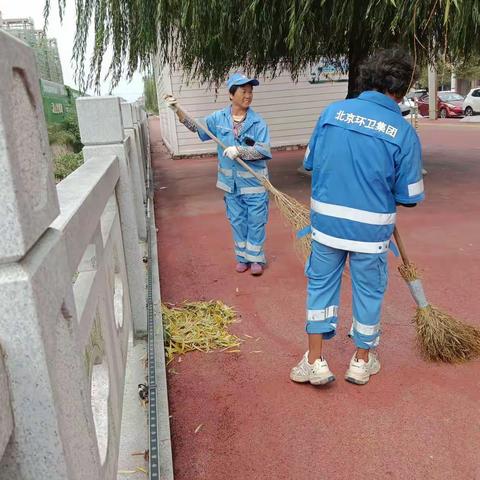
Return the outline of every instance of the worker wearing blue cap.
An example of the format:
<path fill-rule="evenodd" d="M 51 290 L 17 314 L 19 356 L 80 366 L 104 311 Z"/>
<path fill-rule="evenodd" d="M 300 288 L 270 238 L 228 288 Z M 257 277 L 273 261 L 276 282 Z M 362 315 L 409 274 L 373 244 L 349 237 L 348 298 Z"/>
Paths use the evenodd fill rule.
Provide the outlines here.
<path fill-rule="evenodd" d="M 250 167 L 257 173 L 268 178 L 267 162 L 271 157 L 269 133 L 267 125 L 263 118 L 250 108 L 253 98 L 253 86 L 259 85 L 259 81 L 248 77 L 240 73 L 235 73 L 229 77 L 227 83 L 231 104 L 225 108 L 214 112 L 203 119 L 210 132 L 228 147 L 224 151 L 219 145 L 218 150 L 219 160 L 217 182 L 217 187 L 225 192 L 226 213 L 231 225 L 234 239 L 234 249 L 237 262 L 236 271 L 240 273 L 250 270 L 252 275 L 261 275 L 266 261 L 264 250 L 265 228 L 268 217 L 268 194 L 259 180 L 234 160 L 238 157 L 248 162 Z M 210 140 L 209 136 L 195 125 L 176 105 L 177 101 L 173 96 L 165 96 L 164 99 L 168 106 L 177 113 L 179 120 L 190 130 L 197 133 L 202 141 Z"/>

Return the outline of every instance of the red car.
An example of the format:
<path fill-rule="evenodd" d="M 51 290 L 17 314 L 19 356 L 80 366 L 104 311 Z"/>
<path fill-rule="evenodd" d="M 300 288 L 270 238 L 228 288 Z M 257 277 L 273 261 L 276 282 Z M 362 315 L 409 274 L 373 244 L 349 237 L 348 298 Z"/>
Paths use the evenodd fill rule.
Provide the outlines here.
<path fill-rule="evenodd" d="M 438 92 L 437 109 L 438 114 L 440 118 L 455 117 L 464 117 L 463 107 L 464 97 L 458 93 L 445 91 Z M 429 97 L 428 93 L 426 93 L 418 98 L 418 105 L 419 113 L 423 116 L 429 116 Z"/>

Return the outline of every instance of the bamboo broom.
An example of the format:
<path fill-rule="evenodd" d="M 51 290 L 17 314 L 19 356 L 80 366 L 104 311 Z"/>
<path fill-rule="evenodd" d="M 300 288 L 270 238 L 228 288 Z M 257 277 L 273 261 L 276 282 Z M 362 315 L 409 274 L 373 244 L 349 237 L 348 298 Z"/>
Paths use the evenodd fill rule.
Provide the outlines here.
<path fill-rule="evenodd" d="M 276 205 L 285 221 L 290 225 L 294 232 L 296 234 L 310 225 L 310 212 L 308 208 L 294 198 L 280 191 L 272 185 L 268 178 L 255 172 L 245 161 L 238 157 L 235 160 L 249 172 L 256 177 L 273 197 Z M 301 256 L 306 259 L 309 255 L 311 250 L 311 234 L 307 233 L 300 237 L 296 235 L 295 242 L 295 247 Z M 224 149 L 228 148 L 216 136 L 211 133 L 207 126 L 196 120 L 185 110 L 177 102 L 176 107 L 195 124 L 197 128 L 203 131 L 214 141 Z"/>
<path fill-rule="evenodd" d="M 433 361 L 440 361 L 448 363 L 461 363 L 472 359 L 480 355 L 480 331 L 474 327 L 464 323 L 428 303 L 425 295 L 420 277 L 414 264 L 410 262 L 403 243 L 397 228 L 394 228 L 394 237 L 401 255 L 403 263 L 397 268 L 406 282 L 414 299 L 417 304 L 417 308 L 414 320 L 417 336 L 417 343 L 424 358 Z"/>

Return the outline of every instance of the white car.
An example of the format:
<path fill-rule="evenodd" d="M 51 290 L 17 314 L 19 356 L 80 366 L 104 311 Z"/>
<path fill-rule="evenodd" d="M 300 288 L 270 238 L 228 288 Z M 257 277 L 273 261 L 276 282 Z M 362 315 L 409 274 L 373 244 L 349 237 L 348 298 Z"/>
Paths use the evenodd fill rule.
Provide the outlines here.
<path fill-rule="evenodd" d="M 463 109 L 465 116 L 471 116 L 480 113 L 480 86 L 471 90 L 466 97 L 463 103 Z"/>
<path fill-rule="evenodd" d="M 415 105 L 415 103 L 413 99 L 406 96 L 405 95 L 400 103 L 402 105 L 403 105 L 408 108 L 413 108 Z"/>

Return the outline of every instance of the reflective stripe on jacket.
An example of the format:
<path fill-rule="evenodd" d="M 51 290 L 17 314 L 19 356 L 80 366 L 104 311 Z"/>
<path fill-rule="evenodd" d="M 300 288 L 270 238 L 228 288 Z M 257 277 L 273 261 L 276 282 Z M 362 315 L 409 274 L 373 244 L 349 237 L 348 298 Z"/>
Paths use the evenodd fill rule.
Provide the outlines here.
<path fill-rule="evenodd" d="M 368 253 L 381 253 L 387 250 L 396 220 L 396 203 L 406 204 L 417 203 L 424 199 L 422 171 L 421 146 L 415 130 L 401 115 L 398 105 L 389 97 L 379 92 L 366 91 L 357 98 L 334 103 L 323 112 L 315 128 L 305 155 L 304 166 L 307 170 L 313 170 L 311 204 L 312 238 L 320 243 L 337 249 Z"/>

